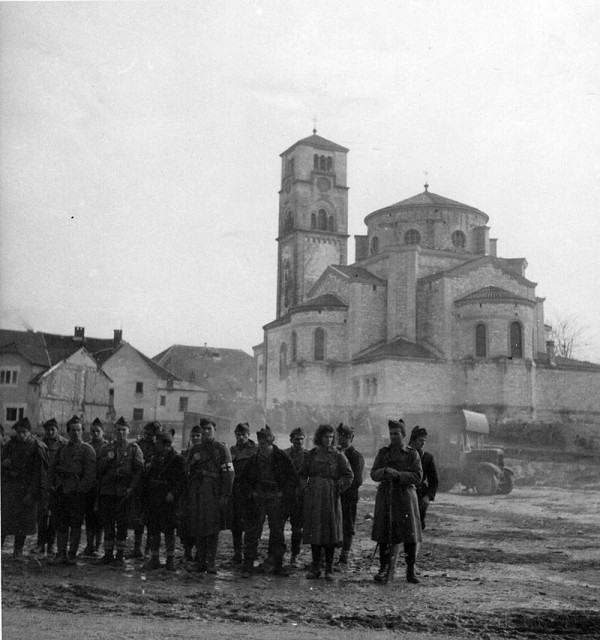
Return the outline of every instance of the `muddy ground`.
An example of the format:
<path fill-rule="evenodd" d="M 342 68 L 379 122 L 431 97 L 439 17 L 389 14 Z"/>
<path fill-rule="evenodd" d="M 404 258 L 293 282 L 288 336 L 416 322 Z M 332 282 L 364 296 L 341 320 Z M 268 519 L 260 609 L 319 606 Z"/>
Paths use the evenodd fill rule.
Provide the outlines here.
<path fill-rule="evenodd" d="M 242 580 L 237 569 L 230 567 L 231 539 L 229 532 L 222 532 L 217 576 L 199 575 L 179 561 L 176 573 L 143 570 L 142 560 L 129 560 L 125 568 L 99 567 L 80 557 L 77 567 L 53 567 L 43 558 L 27 555 L 20 561 L 12 559 L 9 540 L 2 554 L 3 637 L 10 640 L 24 638 L 173 638 L 204 637 L 282 639 L 291 638 L 422 638 L 600 638 L 600 461 L 585 464 L 533 463 L 510 460 L 518 475 L 514 491 L 507 496 L 483 497 L 465 493 L 458 488 L 439 495 L 430 509 L 418 566 L 421 584 L 409 585 L 401 573 L 393 585 L 381 586 L 372 581 L 377 568 L 370 532 L 376 486 L 369 481 L 362 490 L 353 560 L 348 571 L 337 570 L 335 582 L 307 581 L 301 568 L 287 578 L 258 573 L 250 580 Z M 300 560 L 309 562 L 309 549 L 305 547 Z"/>

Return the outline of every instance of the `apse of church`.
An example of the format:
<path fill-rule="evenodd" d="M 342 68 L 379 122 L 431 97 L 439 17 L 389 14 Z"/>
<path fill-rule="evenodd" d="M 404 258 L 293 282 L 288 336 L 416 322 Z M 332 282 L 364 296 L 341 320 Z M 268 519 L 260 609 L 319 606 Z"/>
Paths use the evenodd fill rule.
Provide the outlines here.
<path fill-rule="evenodd" d="M 255 347 L 257 396 L 269 409 L 277 402 L 288 401 L 353 410 L 368 409 L 381 416 L 423 412 L 451 412 L 460 408 L 486 412 L 490 421 L 551 419 L 556 416 L 591 416 L 600 422 L 600 366 L 555 358 L 548 348 L 543 299 L 536 294 L 537 284 L 526 277 L 527 261 L 523 258 L 502 258 L 497 255 L 497 241 L 489 236 L 488 215 L 474 207 L 430 192 L 428 184 L 421 193 L 366 215 L 366 234 L 355 236 L 355 263 L 347 265 L 348 216 L 347 149 L 314 133 L 294 144 L 281 154 L 282 169 L 279 197 L 277 307 L 276 318 L 264 326 L 264 342 Z"/>

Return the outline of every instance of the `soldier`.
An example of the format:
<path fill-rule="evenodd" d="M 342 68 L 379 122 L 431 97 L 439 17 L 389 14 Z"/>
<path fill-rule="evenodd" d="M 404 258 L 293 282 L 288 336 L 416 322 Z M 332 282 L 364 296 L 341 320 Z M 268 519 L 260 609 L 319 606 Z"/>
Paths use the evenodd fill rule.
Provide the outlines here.
<path fill-rule="evenodd" d="M 40 500 L 37 525 L 38 529 L 37 544 L 31 553 L 43 554 L 47 551 L 48 556 L 52 556 L 54 552 L 54 545 L 56 534 L 56 525 L 55 518 L 50 509 L 50 495 L 48 490 L 45 489 Z M 44 423 L 45 436 L 42 440 L 48 449 L 48 463 L 50 468 L 59 449 L 67 444 L 68 440 L 58 434 L 58 423 L 54 417 Z"/>
<path fill-rule="evenodd" d="M 299 471 L 299 476 L 307 479 L 304 495 L 303 541 L 311 545 L 312 559 L 312 566 L 305 578 L 316 579 L 321 575 L 320 563 L 323 548 L 325 552 L 325 580 L 334 581 L 333 568 L 332 568 L 335 549 L 342 542 L 342 517 L 339 497 L 352 483 L 353 473 L 346 457 L 333 446 L 334 428 L 326 423 L 317 428 L 314 438 L 315 447 L 310 451 Z"/>
<path fill-rule="evenodd" d="M 139 486 L 144 466 L 142 452 L 137 443 L 128 441 L 129 425 L 122 416 L 115 425 L 115 440 L 109 443 L 101 449 L 97 463 L 99 488 L 99 506 L 100 520 L 104 529 L 104 555 L 98 562 L 102 564 L 109 564 L 116 562 L 123 565 L 128 529 L 131 519 L 132 504 L 135 490 Z M 116 545 L 116 558 L 113 554 Z"/>
<path fill-rule="evenodd" d="M 184 485 L 183 493 L 180 499 L 180 519 L 178 531 L 184 550 L 184 562 L 192 561 L 192 552 L 193 548 L 196 544 L 195 538 L 191 532 L 191 526 L 187 517 L 187 471 L 186 473 L 186 482 Z M 185 463 L 185 469 L 187 469 L 190 462 L 193 458 L 191 452 L 194 446 L 200 444 L 202 437 L 202 431 L 200 425 L 196 425 L 192 427 L 187 448 L 183 455 Z"/>
<path fill-rule="evenodd" d="M 342 548 L 339 559 L 340 564 L 347 566 L 355 532 L 355 526 L 360 487 L 363 481 L 364 459 L 363 455 L 355 449 L 352 443 L 354 436 L 354 428 L 342 423 L 337 428 L 339 449 L 346 457 L 354 474 L 352 483 L 340 496 L 342 512 L 343 535 Z"/>
<path fill-rule="evenodd" d="M 380 571 L 374 578 L 376 582 L 387 582 L 393 580 L 400 543 L 404 543 L 407 569 L 406 576 L 407 581 L 413 583 L 419 582 L 415 574 L 416 548 L 421 539 L 421 531 L 416 490 L 415 486 L 421 482 L 422 476 L 421 462 L 418 453 L 404 444 L 405 428 L 403 421 L 388 420 L 390 445 L 382 448 L 378 452 L 371 471 L 371 479 L 380 483 L 377 491 L 372 532 L 372 539 L 378 543 L 380 552 Z"/>
<path fill-rule="evenodd" d="M 143 455 L 145 469 L 148 469 L 156 450 L 155 442 L 156 434 L 162 430 L 162 424 L 158 421 L 148 423 L 144 426 L 142 435 L 138 438 L 137 443 L 141 450 Z M 141 522 L 134 527 L 134 547 L 129 557 L 136 559 L 148 554 L 150 548 L 149 539 L 149 535 L 147 535 L 145 553 L 143 553 L 141 548 L 144 529 L 144 524 Z M 140 493 L 136 492 L 135 500 L 138 513 L 142 513 L 143 509 L 143 500 Z"/>
<path fill-rule="evenodd" d="M 36 531 L 38 503 L 47 485 L 48 453 L 46 446 L 31 434 L 31 426 L 29 420 L 25 417 L 15 423 L 13 427 L 15 433 L 2 448 L 1 461 L 1 535 L 3 544 L 7 535 L 14 535 L 14 557 L 22 557 L 26 535 L 34 535 Z"/>
<path fill-rule="evenodd" d="M 211 420 L 204 418 L 199 422 L 202 433 L 201 443 L 192 446 L 186 468 L 188 486 L 185 504 L 186 517 L 189 534 L 195 538 L 198 552 L 198 571 L 213 574 L 217 573 L 215 562 L 218 545 L 218 537 L 221 530 L 227 528 L 226 519 L 227 504 L 233 487 L 234 471 L 229 450 L 225 444 L 217 441 L 215 423 Z"/>
<path fill-rule="evenodd" d="M 417 425 L 412 429 L 409 446 L 415 449 L 419 454 L 421 461 L 423 472 L 423 477 L 422 482 L 416 487 L 419 506 L 419 510 L 422 531 L 425 529 L 425 518 L 430 502 L 434 501 L 438 487 L 438 477 L 434 459 L 431 453 L 423 451 L 427 438 L 427 430 Z"/>
<path fill-rule="evenodd" d="M 85 511 L 85 503 L 87 495 L 94 485 L 96 474 L 96 454 L 92 446 L 83 442 L 83 430 L 82 421 L 75 415 L 67 424 L 69 442 L 58 450 L 50 467 L 51 485 L 53 489 L 52 508 L 56 518 L 57 540 L 57 552 L 54 564 L 76 564 L 76 559 Z"/>
<path fill-rule="evenodd" d="M 149 537 L 151 558 L 146 566 L 150 569 L 160 568 L 159 552 L 160 548 L 161 533 L 164 534 L 166 553 L 166 570 L 175 571 L 174 563 L 176 522 L 178 506 L 185 480 L 185 462 L 183 456 L 176 453 L 172 447 L 172 437 L 169 433 L 157 432 L 155 443 L 155 453 L 150 463 L 146 468 L 144 474 L 144 510 Z"/>
<path fill-rule="evenodd" d="M 249 460 L 242 474 L 241 483 L 244 493 L 247 497 L 245 514 L 244 518 L 247 525 L 242 577 L 247 578 L 251 576 L 265 519 L 268 518 L 269 534 L 269 543 L 268 547 L 269 559 L 268 563 L 274 574 L 287 577 L 289 572 L 283 565 L 283 559 L 286 549 L 284 533 L 285 521 L 285 506 L 292 501 L 297 485 L 296 473 L 292 462 L 288 456 L 274 445 L 275 438 L 268 425 L 257 432 L 258 449 Z"/>
<path fill-rule="evenodd" d="M 302 540 L 303 518 L 303 491 L 305 484 L 305 480 L 298 477 L 295 492 L 288 505 L 288 512 L 291 529 L 291 550 L 290 567 L 297 567 L 297 558 L 300 552 Z M 296 474 L 297 474 L 308 454 L 308 450 L 304 448 L 305 438 L 305 433 L 301 426 L 291 430 L 290 439 L 292 446 L 285 450 L 292 461 Z"/>
<path fill-rule="evenodd" d="M 246 505 L 242 495 L 241 486 L 241 475 L 250 458 L 256 453 L 256 444 L 249 438 L 250 428 L 248 423 L 240 423 L 235 428 L 234 432 L 236 440 L 236 444 L 230 447 L 230 451 L 235 472 L 235 476 L 230 503 L 231 509 L 231 528 L 234 553 L 232 561 L 233 565 L 238 565 L 242 563 L 242 552 L 244 543 L 243 539 L 244 529 L 244 513 Z"/>
<path fill-rule="evenodd" d="M 82 555 L 93 557 L 98 557 L 103 531 L 99 516 L 98 505 L 98 483 L 96 478 L 93 486 L 87 494 L 86 499 L 85 524 L 86 536 L 86 546 Z M 95 418 L 90 429 L 91 437 L 90 444 L 93 448 L 96 454 L 97 460 L 101 450 L 108 442 L 104 437 L 103 424 L 99 418 Z"/>

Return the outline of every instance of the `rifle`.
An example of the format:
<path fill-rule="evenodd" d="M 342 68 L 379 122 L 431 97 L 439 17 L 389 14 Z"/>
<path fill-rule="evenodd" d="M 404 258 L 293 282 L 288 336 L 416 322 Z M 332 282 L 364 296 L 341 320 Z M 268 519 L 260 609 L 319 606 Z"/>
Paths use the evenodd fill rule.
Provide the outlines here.
<path fill-rule="evenodd" d="M 390 478 L 388 492 L 388 563 L 385 581 L 385 585 L 394 581 L 396 565 L 398 557 L 400 545 L 398 544 L 392 544 L 393 525 L 393 510 L 392 506 L 393 490 L 393 482 Z"/>

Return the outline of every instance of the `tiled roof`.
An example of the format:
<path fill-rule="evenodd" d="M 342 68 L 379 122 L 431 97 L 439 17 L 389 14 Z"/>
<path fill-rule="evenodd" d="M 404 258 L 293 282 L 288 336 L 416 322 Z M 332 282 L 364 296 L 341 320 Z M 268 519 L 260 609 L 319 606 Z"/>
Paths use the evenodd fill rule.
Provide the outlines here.
<path fill-rule="evenodd" d="M 402 338 L 399 338 L 391 342 L 376 347 L 360 354 L 353 359 L 354 363 L 376 359 L 380 359 L 389 357 L 396 358 L 416 358 L 433 360 L 437 360 L 437 357 L 425 347 Z"/>
<path fill-rule="evenodd" d="M 377 276 L 366 269 L 361 267 L 340 265 L 331 265 L 331 268 L 342 273 L 343 275 L 347 276 L 350 281 L 366 284 L 372 284 L 379 285 L 386 284 L 385 280 Z"/>
<path fill-rule="evenodd" d="M 577 369 L 581 370 L 582 369 L 593 371 L 600 371 L 600 364 L 587 361 L 575 360 L 577 359 L 563 357 L 561 356 L 555 356 L 555 362 L 557 366 L 562 368 Z"/>
<path fill-rule="evenodd" d="M 489 300 L 507 301 L 524 303 L 535 306 L 535 301 L 526 298 L 500 287 L 492 286 L 486 286 L 456 300 L 455 304 L 459 305 L 474 301 Z"/>
<path fill-rule="evenodd" d="M 44 334 L 37 332 L 0 329 L 0 347 L 4 348 L 4 353 L 18 353 L 32 364 L 40 366 L 49 367 L 52 363 L 45 344 Z"/>
<path fill-rule="evenodd" d="M 347 308 L 347 305 L 334 294 L 328 293 L 330 294 L 324 294 L 308 300 L 290 309 L 292 313 L 297 310 L 317 309 L 328 308 Z"/>
<path fill-rule="evenodd" d="M 348 152 L 348 149 L 338 144 L 328 140 L 318 135 L 314 134 L 310 136 L 300 140 L 292 145 L 281 154 L 282 156 L 298 145 L 307 145 L 326 150 Z"/>

